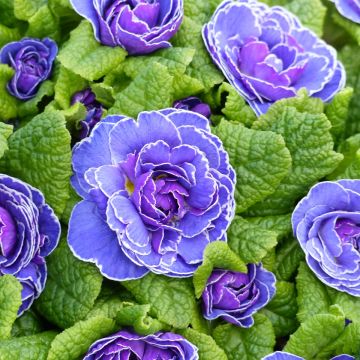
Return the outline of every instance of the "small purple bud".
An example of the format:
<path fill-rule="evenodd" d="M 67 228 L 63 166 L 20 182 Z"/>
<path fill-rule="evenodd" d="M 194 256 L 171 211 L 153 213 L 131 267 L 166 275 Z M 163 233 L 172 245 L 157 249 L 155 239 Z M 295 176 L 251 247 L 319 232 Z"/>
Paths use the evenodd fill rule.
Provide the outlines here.
<path fill-rule="evenodd" d="M 209 119 L 210 119 L 211 115 L 211 110 L 210 106 L 206 103 L 202 102 L 202 100 L 196 97 L 190 97 L 179 100 L 178 100 L 173 103 L 173 107 L 179 109 L 187 110 L 198 113 Z"/>

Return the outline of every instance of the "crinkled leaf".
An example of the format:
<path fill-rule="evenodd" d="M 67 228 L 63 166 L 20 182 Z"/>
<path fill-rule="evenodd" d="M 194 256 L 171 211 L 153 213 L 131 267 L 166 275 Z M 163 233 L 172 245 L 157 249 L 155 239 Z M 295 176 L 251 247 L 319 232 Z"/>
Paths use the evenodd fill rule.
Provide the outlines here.
<path fill-rule="evenodd" d="M 46 319 L 62 328 L 67 328 L 85 317 L 92 308 L 96 299 L 100 292 L 102 281 L 102 277 L 93 265 L 83 262 L 75 258 L 68 247 L 66 241 L 63 240 L 55 251 L 51 254 L 47 260 L 48 272 L 48 279 L 45 289 L 36 303 L 36 308 Z"/>
<path fill-rule="evenodd" d="M 275 334 L 270 320 L 264 315 L 260 314 L 255 314 L 255 323 L 250 329 L 245 329 L 229 324 L 219 326 L 214 330 L 213 335 L 216 342 L 225 352 L 229 360 L 258 360 L 272 352 L 275 344 Z"/>
<path fill-rule="evenodd" d="M 0 360 L 13 360 L 17 359 L 26 360 L 47 360 L 47 355 L 52 341 L 56 335 L 56 332 L 50 331 L 30 336 L 8 339 L 10 340 L 0 341 Z"/>
<path fill-rule="evenodd" d="M 308 360 L 317 359 L 329 359 L 329 352 L 328 347 L 341 335 L 345 328 L 345 318 L 340 312 L 338 307 L 332 307 L 329 314 L 318 314 L 311 317 L 301 324 L 297 331 L 291 335 L 289 340 L 284 349 L 284 351 L 300 356 Z"/>
<path fill-rule="evenodd" d="M 7 84 L 14 75 L 14 70 L 9 66 L 4 64 L 0 64 L 0 118 L 3 120 L 8 120 L 16 117 L 17 113 L 17 108 L 19 101 L 8 92 L 7 88 Z"/>
<path fill-rule="evenodd" d="M 11 125 L 6 124 L 2 122 L 0 122 L 0 158 L 2 158 L 6 150 L 8 150 L 8 139 L 12 133 L 13 131 L 13 126 Z"/>
<path fill-rule="evenodd" d="M 135 79 L 131 82 L 129 86 L 115 96 L 115 104 L 108 112 L 112 114 L 124 114 L 135 118 L 140 112 L 148 110 L 156 110 L 165 108 L 171 106 L 172 94 L 172 86 L 173 78 L 169 73 L 166 67 L 155 62 L 142 70 Z"/>
<path fill-rule="evenodd" d="M 182 99 L 187 97 L 196 95 L 203 91 L 204 87 L 202 83 L 197 79 L 185 74 L 178 74 L 174 76 L 173 84 L 173 88 L 174 92 L 173 97 L 174 100 Z"/>
<path fill-rule="evenodd" d="M 291 159 L 289 151 L 285 146 L 284 140 L 281 136 L 269 131 L 257 131 L 245 128 L 244 126 L 226 121 L 222 121 L 219 125 L 212 130 L 222 141 L 230 157 L 230 161 L 236 172 L 237 178 L 235 196 L 237 207 L 237 212 L 242 212 L 252 205 L 274 192 L 281 182 L 283 178 L 287 175 L 291 166 Z"/>
<path fill-rule="evenodd" d="M 256 215 L 278 214 L 291 212 L 297 199 L 304 195 L 312 185 L 331 172 L 336 168 L 343 158 L 341 154 L 336 153 L 333 149 L 334 145 L 330 130 L 332 126 L 324 114 L 317 114 L 304 112 L 300 112 L 297 108 L 286 106 L 282 104 L 276 104 L 264 115 L 259 118 L 253 125 L 253 129 L 269 130 L 282 135 L 285 140 L 286 146 L 290 151 L 292 159 L 292 168 L 273 194 L 249 210 L 249 214 Z"/>
<path fill-rule="evenodd" d="M 201 360 L 228 360 L 227 356 L 223 349 L 218 346 L 215 341 L 211 336 L 198 332 L 190 328 L 188 328 L 181 332 L 184 337 L 198 348 L 199 358 Z"/>
<path fill-rule="evenodd" d="M 4 25 L 12 27 L 16 24 L 17 20 L 15 17 L 14 12 L 14 0 L 0 0 L 0 23 L 4 24 Z"/>
<path fill-rule="evenodd" d="M 109 335 L 116 330 L 115 324 L 114 320 L 105 317 L 97 316 L 84 321 L 77 322 L 75 325 L 65 330 L 56 336 L 51 345 L 47 360 L 75 360 L 86 353 L 89 347 L 97 340 Z"/>
<path fill-rule="evenodd" d="M 192 314 L 196 306 L 194 293 L 190 279 L 181 279 L 173 278 L 157 275 L 151 273 L 140 279 L 122 283 L 134 296 L 137 301 L 141 304 L 150 304 L 151 308 L 150 315 L 156 317 L 161 321 L 177 328 L 184 328 L 188 326 L 192 319 Z"/>
<path fill-rule="evenodd" d="M 206 285 L 207 280 L 210 275 L 215 268 L 219 268 L 231 270 L 239 272 L 247 273 L 247 268 L 243 261 L 230 249 L 227 243 L 219 241 L 211 243 L 206 247 L 203 258 L 204 259 L 202 265 L 194 272 L 193 282 L 196 296 L 198 299 L 201 295 Z"/>
<path fill-rule="evenodd" d="M 281 337 L 286 336 L 296 330 L 298 323 L 296 319 L 296 314 L 298 309 L 297 305 L 296 296 L 296 292 L 294 284 L 288 282 L 278 281 L 276 284 L 276 292 L 275 296 L 263 311 L 264 314 L 269 318 L 273 325 L 275 333 L 277 337 Z"/>
<path fill-rule="evenodd" d="M 47 4 L 42 5 L 34 15 L 27 19 L 29 25 L 26 34 L 29 37 L 40 38 L 49 37 L 56 41 L 59 37 L 59 22 L 57 17 L 51 11 Z"/>
<path fill-rule="evenodd" d="M 347 326 L 343 332 L 334 342 L 329 345 L 327 349 L 329 353 L 338 355 L 342 354 L 346 354 L 359 355 L 360 353 L 360 323 L 352 323 Z"/>
<path fill-rule="evenodd" d="M 0 48 L 7 44 L 7 43 L 15 41 L 20 39 L 20 33 L 18 29 L 16 28 L 10 28 L 0 23 Z M 0 11 L 1 13 L 1 9 Z"/>
<path fill-rule="evenodd" d="M 114 99 L 115 94 L 113 88 L 110 86 L 106 84 L 102 83 L 94 83 L 92 84 L 91 85 L 91 89 L 94 93 L 96 97 L 97 101 L 98 101 L 106 107 L 109 108 L 113 106 L 115 100 Z"/>
<path fill-rule="evenodd" d="M 97 42 L 94 37 L 93 30 L 89 22 L 83 21 L 76 29 L 71 32 L 69 41 L 65 44 L 59 53 L 58 58 L 62 65 L 85 79 L 92 81 L 100 78 L 119 65 L 125 59 L 126 53 L 121 47 L 113 47 L 104 46 Z"/>
<path fill-rule="evenodd" d="M 29 0 L 25 1 L 21 0 L 14 0 L 14 13 L 17 18 L 21 20 L 25 20 L 26 21 L 31 17 L 45 4 L 46 4 L 46 0 Z"/>
<path fill-rule="evenodd" d="M 278 234 L 277 232 L 264 229 L 258 226 L 255 226 L 240 217 L 236 217 L 229 228 L 228 235 L 228 243 L 231 249 L 246 263 L 258 263 L 266 256 L 267 252 L 276 246 L 277 242 Z"/>
<path fill-rule="evenodd" d="M 9 275 L 0 276 L 0 341 L 7 339 L 11 337 L 11 330 L 14 322 L 15 322 L 19 308 L 22 302 L 21 298 L 21 294 L 22 286 L 14 276 Z"/>
<path fill-rule="evenodd" d="M 69 181 L 71 173 L 71 158 L 70 135 L 66 128 L 64 117 L 58 112 L 45 112 L 38 115 L 34 118 L 26 125 L 15 132 L 8 140 L 9 148 L 5 155 L 3 167 L 6 169 L 6 173 L 19 178 L 27 182 L 42 191 L 45 196 L 47 202 L 54 210 L 58 214 L 62 214 L 69 196 Z"/>
<path fill-rule="evenodd" d="M 34 335 L 39 333 L 45 330 L 43 323 L 39 316 L 31 310 L 27 310 L 25 313 L 14 322 L 11 333 L 12 337 L 18 337 Z"/>

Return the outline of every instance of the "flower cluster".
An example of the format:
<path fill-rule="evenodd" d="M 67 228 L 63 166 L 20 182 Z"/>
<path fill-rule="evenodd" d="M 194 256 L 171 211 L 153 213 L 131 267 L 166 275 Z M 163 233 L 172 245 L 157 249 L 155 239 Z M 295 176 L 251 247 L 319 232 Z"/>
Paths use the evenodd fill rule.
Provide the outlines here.
<path fill-rule="evenodd" d="M 183 110 L 168 109 L 166 110 L 140 113 L 137 121 L 121 116 L 107 116 L 95 127 L 90 137 L 77 144 L 73 151 L 73 175 L 72 183 L 75 189 L 84 200 L 75 206 L 69 224 L 68 242 L 75 255 L 83 260 L 95 262 L 106 277 L 117 280 L 134 279 L 145 275 L 148 271 L 178 277 L 191 276 L 202 261 L 205 247 L 212 241 L 226 240 L 226 231 L 234 215 L 234 190 L 235 174 L 220 140 L 211 134 L 208 119 L 196 113 Z"/>

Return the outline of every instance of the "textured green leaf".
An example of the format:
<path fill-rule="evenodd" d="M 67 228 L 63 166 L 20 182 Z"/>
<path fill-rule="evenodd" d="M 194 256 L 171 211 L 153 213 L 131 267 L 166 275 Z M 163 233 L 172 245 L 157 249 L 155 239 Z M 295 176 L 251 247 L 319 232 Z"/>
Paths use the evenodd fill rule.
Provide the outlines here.
<path fill-rule="evenodd" d="M 332 307 L 330 314 L 317 314 L 302 323 L 296 332 L 290 336 L 290 338 L 284 349 L 286 351 L 304 358 L 308 360 L 317 359 L 329 359 L 329 351 L 326 349 L 341 335 L 345 328 L 345 320 L 344 316 L 340 314 L 338 308 Z"/>
<path fill-rule="evenodd" d="M 257 314 L 255 317 L 255 323 L 250 329 L 245 329 L 228 324 L 219 326 L 214 330 L 213 335 L 216 342 L 225 352 L 229 360 L 258 360 L 272 352 L 275 344 L 275 336 L 273 328 L 270 321 L 267 317 L 261 314 Z"/>
<path fill-rule="evenodd" d="M 174 100 L 182 99 L 187 97 L 196 95 L 200 93 L 204 90 L 204 87 L 202 83 L 197 79 L 185 74 L 178 74 L 174 76 L 173 84 L 173 88 L 174 92 L 173 97 Z"/>
<path fill-rule="evenodd" d="M 47 201 L 57 214 L 61 214 L 65 208 L 67 200 L 69 197 L 69 181 L 71 174 L 71 158 L 70 135 L 65 126 L 65 118 L 58 112 L 45 112 L 38 115 L 26 125 L 18 130 L 8 140 L 9 148 L 4 158 L 6 172 L 27 182 L 42 191 Z"/>
<path fill-rule="evenodd" d="M 228 243 L 231 249 L 246 263 L 258 263 L 266 256 L 267 252 L 276 246 L 277 242 L 278 233 L 255 226 L 240 217 L 236 217 L 229 228 L 228 235 Z"/>
<path fill-rule="evenodd" d="M 353 94 L 353 89 L 348 87 L 342 90 L 335 96 L 333 100 L 330 104 L 326 106 L 326 110 L 325 112 L 328 118 L 332 125 L 331 132 L 335 139 L 342 137 L 345 131 L 346 121 L 348 117 L 349 107 Z"/>
<path fill-rule="evenodd" d="M 17 108 L 19 101 L 8 92 L 7 88 L 7 84 L 14 74 L 14 70 L 9 66 L 4 64 L 0 64 L 0 118 L 3 120 L 7 120 L 16 117 L 17 113 Z"/>
<path fill-rule="evenodd" d="M 350 323 L 345 329 L 341 335 L 332 343 L 327 347 L 329 353 L 338 355 L 342 354 L 346 354 L 359 355 L 360 353 L 360 341 L 359 343 L 360 335 L 360 323 Z"/>
<path fill-rule="evenodd" d="M 230 249 L 227 243 L 219 241 L 217 241 L 209 244 L 206 248 L 204 253 L 203 262 L 201 266 L 194 272 L 193 282 L 195 290 L 196 297 L 199 298 L 204 290 L 208 277 L 212 274 L 213 269 L 218 268 L 247 273 L 247 268 L 243 261 Z"/>
<path fill-rule="evenodd" d="M 97 316 L 99 317 L 93 317 L 87 320 L 78 322 L 73 326 L 63 331 L 63 332 L 56 336 L 51 345 L 47 360 L 76 360 L 82 355 L 84 355 L 93 342 L 106 336 L 109 335 L 116 330 L 115 324 L 114 320 L 109 319 L 105 317 Z"/>
<path fill-rule="evenodd" d="M 198 348 L 199 360 L 229 360 L 224 350 L 219 347 L 211 336 L 198 332 L 188 327 L 187 329 L 181 332 L 181 334 Z"/>
<path fill-rule="evenodd" d="M 324 114 L 318 114 L 303 112 L 294 107 L 286 106 L 283 103 L 275 105 L 253 125 L 253 129 L 269 130 L 282 135 L 291 154 L 292 160 L 292 168 L 273 194 L 249 210 L 249 214 L 257 215 L 278 214 L 291 212 L 296 201 L 307 192 L 309 188 L 316 182 L 333 171 L 343 159 L 343 155 L 336 153 L 333 149 L 334 145 L 332 137 L 330 133 L 331 125 Z"/>
<path fill-rule="evenodd" d="M 147 110 L 156 110 L 165 108 L 171 106 L 172 94 L 172 86 L 173 78 L 169 73 L 166 67 L 155 62 L 142 70 L 139 74 L 129 86 L 121 92 L 115 96 L 115 104 L 108 112 L 112 114 L 124 114 L 135 118 L 140 112 Z"/>
<path fill-rule="evenodd" d="M 282 136 L 272 133 L 274 132 L 257 131 L 246 128 L 239 124 L 233 123 L 226 121 L 221 121 L 220 125 L 213 129 L 213 132 L 220 137 L 230 157 L 230 161 L 236 172 L 237 178 L 235 196 L 237 207 L 237 212 L 243 212 L 250 206 L 261 200 L 274 192 L 282 180 L 288 173 L 291 166 L 291 159 L 290 154 L 286 147 Z"/>
<path fill-rule="evenodd" d="M 21 0 L 14 0 L 14 13 L 17 18 L 21 20 L 25 20 L 26 21 L 31 17 L 45 4 L 46 4 L 46 0 L 29 0 L 25 1 Z"/>
<path fill-rule="evenodd" d="M 356 42 L 360 45 L 360 25 L 346 18 L 335 11 L 333 14 L 333 18 L 336 24 L 340 25 L 342 28 L 346 30 L 346 32 L 350 34 Z"/>
<path fill-rule="evenodd" d="M 107 108 L 109 108 L 113 106 L 115 100 L 114 99 L 115 94 L 114 89 L 110 86 L 103 83 L 94 83 L 92 84 L 91 85 L 91 89 L 94 93 L 96 97 L 97 100 Z"/>
<path fill-rule="evenodd" d="M 296 298 L 296 292 L 294 284 L 288 282 L 278 281 L 276 284 L 276 294 L 272 300 L 262 312 L 269 318 L 273 325 L 276 337 L 281 337 L 286 336 L 293 332 L 297 328 L 298 324 L 296 317 L 297 310 L 298 310 Z"/>
<path fill-rule="evenodd" d="M 0 122 L 0 158 L 2 158 L 6 150 L 8 150 L 8 138 L 9 138 L 13 131 L 13 126 Z"/>
<path fill-rule="evenodd" d="M 137 301 L 141 304 L 150 304 L 151 308 L 150 315 L 156 317 L 161 321 L 177 328 L 184 328 L 188 326 L 192 319 L 192 315 L 196 305 L 194 293 L 190 279 L 183 279 L 171 278 L 151 273 L 140 279 L 122 283 L 134 296 Z"/>
<path fill-rule="evenodd" d="M 7 26 L 13 27 L 16 23 L 16 19 L 14 13 L 14 0 L 0 0 L 0 23 L 1 23 Z"/>
<path fill-rule="evenodd" d="M 285 240 L 276 251 L 276 262 L 274 272 L 278 280 L 288 281 L 292 279 L 300 263 L 304 258 L 304 252 L 300 247 L 298 241 L 292 237 Z"/>
<path fill-rule="evenodd" d="M 19 308 L 22 302 L 21 299 L 21 293 L 22 287 L 16 278 L 10 275 L 0 276 L 0 341 L 7 339 L 11 337 L 11 330 L 14 322 L 15 322 Z"/>
<path fill-rule="evenodd" d="M 56 335 L 57 332 L 49 331 L 46 332 L 30 336 L 8 339 L 10 340 L 0 341 L 0 360 L 13 360 L 17 359 L 26 360 L 46 360 L 49 349 L 50 348 L 50 344 Z"/>
<path fill-rule="evenodd" d="M 29 37 L 42 38 L 46 37 L 50 37 L 54 40 L 57 40 L 59 36 L 59 24 L 58 19 L 51 11 L 47 4 L 46 4 L 39 8 L 38 10 L 34 15 L 27 20 L 29 24 L 26 34 Z"/>
<path fill-rule="evenodd" d="M 36 303 L 36 308 L 46 319 L 62 328 L 66 328 L 83 319 L 92 308 L 96 299 L 100 292 L 102 281 L 102 277 L 94 266 L 76 259 L 72 254 L 65 241 L 63 240 L 53 254 L 51 254 L 47 260 L 48 272 L 47 286 Z"/>
<path fill-rule="evenodd" d="M 10 28 L 0 23 L 0 48 L 10 42 L 12 42 L 20 39 L 20 33 L 18 29 L 16 28 Z"/>
<path fill-rule="evenodd" d="M 40 319 L 38 315 L 31 310 L 27 310 L 21 317 L 17 318 L 13 325 L 11 333 L 11 337 L 18 337 L 34 335 L 39 333 L 45 330 L 43 324 L 42 320 Z"/>
<path fill-rule="evenodd" d="M 186 16 L 185 15 L 180 29 L 173 39 L 174 45 L 180 47 L 191 47 L 197 50 L 196 51 L 193 60 L 187 70 L 188 75 L 201 81 L 206 91 L 209 90 L 216 85 L 221 83 L 223 80 L 223 76 L 213 63 L 204 45 L 201 32 L 202 30 L 202 24 L 197 22 Z"/>
<path fill-rule="evenodd" d="M 121 47 L 113 47 L 103 46 L 96 41 L 94 37 L 93 30 L 90 23 L 83 21 L 76 29 L 71 32 L 69 41 L 65 44 L 59 53 L 58 58 L 62 65 L 85 79 L 91 81 L 96 80 L 107 74 L 111 70 L 118 66 L 125 59 L 126 53 Z"/>

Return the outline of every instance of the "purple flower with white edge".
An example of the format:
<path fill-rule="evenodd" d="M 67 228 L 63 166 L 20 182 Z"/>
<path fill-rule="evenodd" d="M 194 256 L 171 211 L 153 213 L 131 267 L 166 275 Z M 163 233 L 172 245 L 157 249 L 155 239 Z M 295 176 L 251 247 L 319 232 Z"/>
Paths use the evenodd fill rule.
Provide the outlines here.
<path fill-rule="evenodd" d="M 210 119 L 211 114 L 211 110 L 210 106 L 206 103 L 205 103 L 200 99 L 196 97 L 188 97 L 183 99 L 175 101 L 173 104 L 173 107 L 179 109 L 187 110 L 198 113 L 209 119 Z"/>
<path fill-rule="evenodd" d="M 95 126 L 90 136 L 73 147 L 73 187 L 84 200 L 74 207 L 69 224 L 68 242 L 75 256 L 85 261 L 94 262 L 105 277 L 116 280 L 124 280 L 140 278 L 150 271 L 175 277 L 190 277 L 202 262 L 204 249 L 211 241 L 226 240 L 226 231 L 234 215 L 234 195 L 235 173 L 229 162 L 228 156 L 219 138 L 211 133 L 208 119 L 196 113 L 174 109 L 139 113 L 138 121 L 124 116 L 108 116 Z"/>
<path fill-rule="evenodd" d="M 246 328 L 251 327 L 254 323 L 253 315 L 259 310 L 268 304 L 275 294 L 276 290 L 275 286 L 276 280 L 274 274 L 264 269 L 262 265 L 248 264 L 248 274 L 219 269 L 214 270 L 208 280 L 202 296 L 204 317 L 209 320 L 220 318 L 235 325 Z"/>
<path fill-rule="evenodd" d="M 216 10 L 210 22 L 204 26 L 203 33 L 205 44 L 213 60 L 222 71 L 230 83 L 249 104 L 258 115 L 265 113 L 274 102 L 281 99 L 296 96 L 297 91 L 302 88 L 306 88 L 310 96 L 318 97 L 326 102 L 330 101 L 338 91 L 344 87 L 346 78 L 344 67 L 337 59 L 337 53 L 335 49 L 328 45 L 310 30 L 302 26 L 297 17 L 280 6 L 270 7 L 256 0 L 225 0 Z"/>
<path fill-rule="evenodd" d="M 287 352 L 277 351 L 262 358 L 262 360 L 305 360 L 304 358 Z M 344 354 L 333 357 L 329 360 L 354 360 L 356 359 L 352 356 Z"/>
<path fill-rule="evenodd" d="M 78 102 L 82 103 L 85 107 L 87 111 L 86 118 L 80 122 L 81 126 L 80 135 L 79 133 L 79 138 L 82 139 L 88 136 L 93 128 L 101 119 L 103 112 L 103 108 L 101 103 L 97 101 L 95 94 L 88 88 L 74 94 L 71 101 L 71 106 Z"/>
<path fill-rule="evenodd" d="M 345 354 L 341 354 L 341 355 L 336 356 L 331 359 L 332 360 L 355 360 L 355 357 L 354 357 L 350 355 Z"/>
<path fill-rule="evenodd" d="M 159 49 L 171 47 L 169 41 L 177 31 L 182 22 L 184 10 L 183 7 L 183 0 L 108 0 L 104 1 L 98 0 L 69 0 L 76 12 L 91 22 L 93 27 L 96 39 L 103 44 L 111 47 L 120 46 L 123 48 L 131 55 L 139 55 L 151 53 Z"/>
<path fill-rule="evenodd" d="M 325 284 L 338 290 L 354 296 L 360 296 L 360 180 L 341 180 L 334 182 L 323 182 L 316 185 L 311 189 L 307 196 L 299 202 L 292 215 L 292 224 L 294 233 L 306 255 L 306 260 L 309 266 L 318 278 Z"/>
<path fill-rule="evenodd" d="M 118 359 L 131 360 L 153 360 L 157 359 L 170 360 L 174 359 L 181 360 L 199 360 L 198 349 L 191 343 L 183 337 L 177 334 L 168 332 L 165 333 L 161 332 L 145 336 L 141 336 L 135 333 L 124 330 L 123 330 L 95 342 L 89 349 L 83 360 Z"/>
<path fill-rule="evenodd" d="M 360 23 L 360 1 L 358 0 L 329 0 L 333 2 L 340 13 L 343 16 L 356 23 Z"/>
<path fill-rule="evenodd" d="M 58 52 L 58 48 L 55 42 L 48 37 L 42 40 L 30 38 L 25 38 L 19 41 L 9 43 L 0 50 L 0 62 L 11 66 L 15 71 L 14 75 L 7 85 L 7 89 L 12 95 L 21 100 L 27 100 L 33 98 L 36 94 L 41 83 L 50 77 L 54 60 Z"/>
<path fill-rule="evenodd" d="M 19 315 L 29 308 L 33 302 L 40 294 L 43 290 L 45 285 L 47 274 L 46 264 L 44 258 L 54 250 L 58 243 L 60 235 L 60 224 L 52 209 L 46 204 L 43 196 L 40 191 L 25 183 L 15 178 L 6 175 L 0 174 L 0 276 L 9 274 L 15 276 L 20 282 L 22 286 L 22 304 L 19 310 Z"/>

